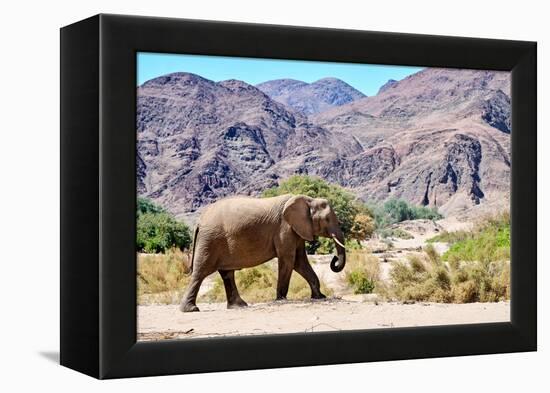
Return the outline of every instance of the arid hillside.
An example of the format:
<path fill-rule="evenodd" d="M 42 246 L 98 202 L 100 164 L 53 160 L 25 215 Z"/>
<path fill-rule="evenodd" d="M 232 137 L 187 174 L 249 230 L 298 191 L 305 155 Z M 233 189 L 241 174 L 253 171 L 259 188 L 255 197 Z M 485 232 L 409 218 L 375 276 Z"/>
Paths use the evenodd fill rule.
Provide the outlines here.
<path fill-rule="evenodd" d="M 444 214 L 459 214 L 476 215 L 478 211 L 499 210 L 509 205 L 510 161 L 510 81 L 508 72 L 498 72 L 440 69 L 427 69 L 384 87 L 379 94 L 320 114 L 312 119 L 314 123 L 328 130 L 339 138 L 352 137 L 359 141 L 364 151 L 350 159 L 338 182 L 345 186 L 354 188 L 363 198 L 381 200 L 393 197 L 403 198 L 413 203 L 438 207 Z M 373 179 L 366 184 L 360 180 L 366 176 Z"/>
<path fill-rule="evenodd" d="M 190 73 L 169 74 L 149 81 L 138 87 L 137 129 L 138 135 L 138 192 L 179 215 L 197 211 L 201 207 L 227 195 L 240 194 L 256 195 L 294 174 L 316 175 L 345 187 L 363 199 L 376 202 L 399 196 L 415 204 L 438 207 L 445 215 L 469 216 L 506 207 L 509 203 L 510 147 L 510 82 L 509 73 L 467 70 L 426 69 L 399 81 L 389 81 L 375 97 L 362 97 L 356 94 L 340 101 L 343 85 L 332 78 L 322 79 L 321 90 L 294 80 L 308 103 L 289 102 L 283 97 L 288 86 L 279 80 L 258 85 L 261 89 L 236 80 L 214 82 Z M 311 107 L 312 98 L 332 97 L 331 105 Z M 300 93 L 291 96 L 299 100 Z"/>

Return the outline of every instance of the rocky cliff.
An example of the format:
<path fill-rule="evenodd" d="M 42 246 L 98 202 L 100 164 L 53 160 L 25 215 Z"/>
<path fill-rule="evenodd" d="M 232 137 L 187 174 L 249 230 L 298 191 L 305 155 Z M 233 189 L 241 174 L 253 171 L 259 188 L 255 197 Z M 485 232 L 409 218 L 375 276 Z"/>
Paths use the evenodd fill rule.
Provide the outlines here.
<path fill-rule="evenodd" d="M 320 114 L 311 120 L 339 137 L 354 136 L 365 150 L 353 159 L 355 170 L 341 172 L 341 185 L 355 188 L 363 198 L 381 200 L 393 197 L 403 198 L 413 203 L 438 207 L 443 213 L 474 215 L 480 212 L 503 209 L 509 207 L 510 167 L 510 81 L 508 72 L 501 72 L 442 69 L 425 69 L 398 82 L 392 83 L 378 94 Z M 365 166 L 356 169 L 355 161 L 371 156 L 370 161 L 387 164 L 364 170 Z M 378 172 L 377 180 L 357 184 L 356 177 L 372 176 Z M 380 153 L 382 146 L 391 153 Z"/>

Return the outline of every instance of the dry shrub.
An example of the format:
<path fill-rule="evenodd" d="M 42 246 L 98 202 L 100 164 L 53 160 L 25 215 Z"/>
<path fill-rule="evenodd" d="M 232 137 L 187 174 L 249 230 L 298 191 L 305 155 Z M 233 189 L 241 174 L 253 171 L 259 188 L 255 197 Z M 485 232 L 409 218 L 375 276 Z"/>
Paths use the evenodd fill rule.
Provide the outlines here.
<path fill-rule="evenodd" d="M 450 232 L 446 231 L 443 231 L 439 234 L 428 240 L 429 243 L 436 242 L 454 243 L 458 242 L 463 241 L 471 237 L 471 231 L 463 230 L 454 231 Z"/>
<path fill-rule="evenodd" d="M 412 254 L 407 257 L 409 266 L 415 274 L 416 273 L 423 273 L 427 271 L 427 267 L 425 263 L 422 258 L 417 255 Z"/>
<path fill-rule="evenodd" d="M 138 254 L 137 263 L 137 276 L 138 304 L 159 303 L 171 303 L 178 302 L 181 295 L 189 280 L 188 255 L 177 248 L 172 248 L 165 254 Z"/>
<path fill-rule="evenodd" d="M 423 249 L 423 250 L 429 259 L 432 263 L 433 264 L 440 264 L 441 262 L 441 258 L 439 254 L 433 245 L 429 243 Z"/>
<path fill-rule="evenodd" d="M 395 262 L 390 274 L 391 280 L 390 292 L 392 298 L 404 301 L 421 301 L 465 303 L 472 302 L 494 302 L 510 299 L 510 266 L 508 261 L 484 262 L 464 262 L 456 261 L 446 264 L 442 263 L 437 253 L 433 250 L 428 249 L 423 256 L 415 255 L 409 255 L 407 262 Z"/>
<path fill-rule="evenodd" d="M 406 301 L 421 301 L 442 302 L 446 303 L 452 301 L 448 291 L 439 287 L 436 281 L 431 279 L 426 280 L 426 281 L 414 283 L 409 286 L 403 288 L 400 295 L 400 299 Z"/>
<path fill-rule="evenodd" d="M 448 291 L 451 287 L 451 279 L 448 271 L 446 267 L 440 266 L 439 266 L 435 268 L 434 269 L 431 274 L 431 277 L 438 288 Z"/>
<path fill-rule="evenodd" d="M 390 276 L 393 282 L 397 283 L 414 281 L 415 272 L 405 263 L 401 261 L 396 261 L 398 262 L 393 262 L 392 269 L 390 272 Z"/>
<path fill-rule="evenodd" d="M 449 266 L 452 270 L 458 270 L 461 264 L 460 258 L 454 255 L 451 255 L 447 260 L 447 262 Z"/>
<path fill-rule="evenodd" d="M 453 298 L 452 293 L 448 290 L 440 288 L 436 288 L 431 294 L 430 299 L 430 301 L 434 302 L 445 303 L 451 303 L 453 302 Z"/>
<path fill-rule="evenodd" d="M 497 213 L 487 214 L 483 216 L 478 220 L 476 222 L 474 226 L 474 232 L 481 232 L 488 228 L 498 228 L 504 225 L 510 225 L 510 211 L 502 211 Z"/>
<path fill-rule="evenodd" d="M 452 290 L 452 294 L 453 298 L 456 303 L 466 303 L 475 302 L 479 298 L 478 287 L 475 281 L 471 280 L 467 280 L 469 281 L 464 281 L 457 284 L 453 286 Z"/>
<path fill-rule="evenodd" d="M 415 255 L 410 255 L 407 262 L 395 262 L 392 270 L 390 276 L 392 280 L 391 291 L 395 298 L 405 301 L 419 301 L 450 302 L 452 299 L 449 291 L 451 284 L 451 279 L 448 272 L 444 266 L 431 263 L 427 258 Z"/>
<path fill-rule="evenodd" d="M 467 281 L 471 278 L 470 277 L 468 273 L 465 269 L 461 268 L 461 264 L 455 265 L 457 266 L 450 265 L 450 268 L 452 273 L 451 277 L 453 285 L 457 285 Z"/>

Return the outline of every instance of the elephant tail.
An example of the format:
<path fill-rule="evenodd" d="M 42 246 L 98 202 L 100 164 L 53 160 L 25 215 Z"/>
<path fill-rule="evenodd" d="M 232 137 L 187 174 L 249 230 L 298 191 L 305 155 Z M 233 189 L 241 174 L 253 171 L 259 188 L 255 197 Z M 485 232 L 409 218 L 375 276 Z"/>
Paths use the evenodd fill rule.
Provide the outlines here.
<path fill-rule="evenodd" d="M 199 225 L 197 224 L 194 231 L 193 245 L 192 249 L 190 265 L 189 264 L 190 271 L 190 275 L 193 271 L 193 265 L 195 254 L 196 245 L 199 231 Z"/>

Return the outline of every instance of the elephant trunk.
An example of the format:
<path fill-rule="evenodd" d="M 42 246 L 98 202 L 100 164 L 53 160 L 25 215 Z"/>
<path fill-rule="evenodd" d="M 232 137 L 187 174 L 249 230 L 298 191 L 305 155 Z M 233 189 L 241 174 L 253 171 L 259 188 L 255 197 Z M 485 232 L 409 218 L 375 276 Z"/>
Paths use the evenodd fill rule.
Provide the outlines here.
<path fill-rule="evenodd" d="M 342 231 L 339 229 L 330 235 L 334 241 L 337 252 L 337 256 L 334 256 L 330 264 L 331 270 L 336 273 L 342 271 L 344 267 L 346 262 L 345 242 Z"/>

